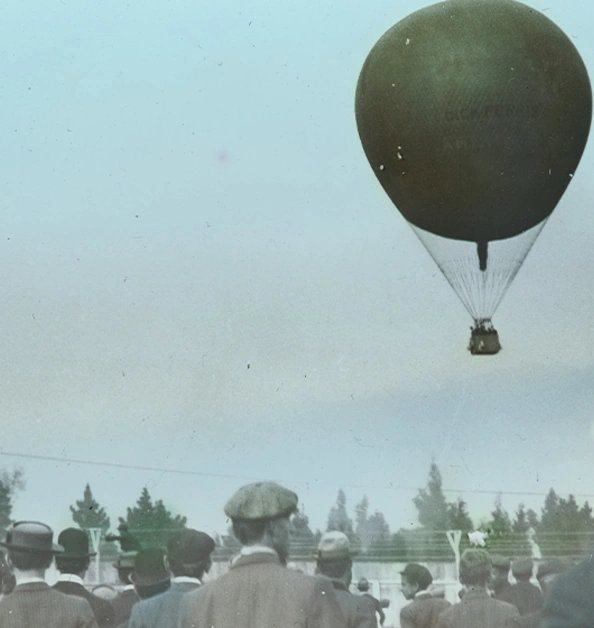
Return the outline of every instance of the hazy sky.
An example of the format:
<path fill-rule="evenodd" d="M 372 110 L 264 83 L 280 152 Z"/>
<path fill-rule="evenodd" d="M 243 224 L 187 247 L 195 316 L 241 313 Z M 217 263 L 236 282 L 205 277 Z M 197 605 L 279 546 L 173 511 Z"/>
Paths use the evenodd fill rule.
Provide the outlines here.
<path fill-rule="evenodd" d="M 425 484 L 432 457 L 439 464 L 452 499 L 462 494 L 476 518 L 488 514 L 496 495 L 471 491 L 503 491 L 503 505 L 512 511 L 521 500 L 537 509 L 551 485 L 561 493 L 594 494 L 592 421 L 594 364 L 592 213 L 594 151 L 588 146 L 572 184 L 538 240 L 495 317 L 504 350 L 495 357 L 473 357 L 467 352 L 470 318 L 410 228 L 393 207 L 376 180 L 361 149 L 354 118 L 354 92 L 361 65 L 374 43 L 390 26 L 425 4 L 416 0 L 266 1 L 75 1 L 32 3 L 4 1 L 0 26 L 0 205 L 0 279 L 2 303 L 0 347 L 1 453 L 7 452 L 236 476 L 227 479 L 1 457 L 1 468 L 24 467 L 28 486 L 15 502 L 14 517 L 45 520 L 58 529 L 70 524 L 68 505 L 80 498 L 87 480 L 114 523 L 147 485 L 153 497 L 207 531 L 226 529 L 222 506 L 245 477 L 281 480 L 298 492 L 314 527 L 322 527 L 340 486 L 353 507 L 365 493 L 396 530 L 414 520 L 413 490 Z M 593 10 L 586 0 L 526 2 L 544 12 L 569 34 L 591 70 L 594 66 Z M 537 495 L 506 495 L 509 490 Z"/>

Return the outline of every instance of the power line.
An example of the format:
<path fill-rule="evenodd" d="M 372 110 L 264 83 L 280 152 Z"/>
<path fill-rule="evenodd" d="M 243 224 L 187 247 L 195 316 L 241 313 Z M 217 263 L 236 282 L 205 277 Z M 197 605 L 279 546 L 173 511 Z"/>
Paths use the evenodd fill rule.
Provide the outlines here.
<path fill-rule="evenodd" d="M 71 464 L 76 464 L 141 471 L 207 477 L 222 479 L 230 479 L 250 481 L 262 481 L 263 477 L 258 477 L 178 469 L 135 465 L 107 462 L 55 457 L 49 456 L 0 451 L 0 456 L 11 457 Z M 396 486 L 392 484 L 381 486 L 359 485 L 355 484 L 318 482 L 318 481 L 278 479 L 277 481 L 289 484 L 298 484 L 308 486 L 312 484 L 330 485 L 338 487 L 355 488 L 365 490 L 374 489 L 415 492 L 420 491 L 419 487 L 410 487 Z M 460 494 L 468 493 L 472 494 L 530 496 L 543 497 L 548 493 L 525 491 L 505 491 L 474 489 L 465 489 L 461 488 L 455 489 L 442 488 L 442 492 Z M 588 498 L 594 498 L 594 494 L 584 494 L 576 493 L 573 497 Z"/>

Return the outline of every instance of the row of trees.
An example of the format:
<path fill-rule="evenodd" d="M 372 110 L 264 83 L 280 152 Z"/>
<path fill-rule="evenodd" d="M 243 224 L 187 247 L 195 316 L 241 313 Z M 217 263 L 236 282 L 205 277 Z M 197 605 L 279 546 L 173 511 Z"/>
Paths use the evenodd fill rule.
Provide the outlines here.
<path fill-rule="evenodd" d="M 539 552 L 544 556 L 580 556 L 590 548 L 594 529 L 593 511 L 587 502 L 580 505 L 574 496 L 562 497 L 550 488 L 539 514 L 520 503 L 511 516 L 503 507 L 500 494 L 496 499 L 490 515 L 475 523 L 470 516 L 467 504 L 461 497 L 449 502 L 445 497 L 439 468 L 432 462 L 426 486 L 419 490 L 413 501 L 417 510 L 419 526 L 413 529 L 401 529 L 392 533 L 383 513 L 377 510 L 371 511 L 368 498 L 364 495 L 354 508 L 354 517 L 350 516 L 345 492 L 341 489 L 327 516 L 326 530 L 340 530 L 350 538 L 355 550 L 368 559 L 403 561 L 414 560 L 452 560 L 452 550 L 445 534 L 446 530 L 459 530 L 463 532 L 461 549 L 469 545 L 468 533 L 477 529 L 486 533 L 486 545 L 490 551 L 511 556 L 533 555 Z M 124 524 L 143 546 L 164 545 L 171 533 L 186 526 L 186 517 L 171 513 L 161 500 L 153 501 L 146 486 L 135 504 L 126 510 L 126 517 L 118 517 L 118 525 Z M 73 521 L 81 528 L 101 528 L 104 537 L 111 528 L 111 521 L 104 508 L 95 500 L 88 483 L 81 498 L 70 509 Z M 297 512 L 291 520 L 293 553 L 297 557 L 311 555 L 322 533 L 320 530 L 313 531 L 304 512 Z M 12 499 L 24 486 L 22 469 L 11 472 L 0 472 L 0 530 L 5 530 L 11 523 Z M 223 554 L 235 551 L 239 545 L 228 530 L 216 540 Z"/>

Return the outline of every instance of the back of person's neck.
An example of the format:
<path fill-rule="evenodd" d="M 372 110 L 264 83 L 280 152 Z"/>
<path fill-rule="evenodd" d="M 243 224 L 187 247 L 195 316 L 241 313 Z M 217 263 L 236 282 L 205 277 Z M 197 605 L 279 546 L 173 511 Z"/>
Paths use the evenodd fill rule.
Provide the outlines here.
<path fill-rule="evenodd" d="M 16 585 L 28 583 L 30 582 L 45 581 L 45 569 L 21 570 L 13 567 L 14 578 L 15 576 Z"/>

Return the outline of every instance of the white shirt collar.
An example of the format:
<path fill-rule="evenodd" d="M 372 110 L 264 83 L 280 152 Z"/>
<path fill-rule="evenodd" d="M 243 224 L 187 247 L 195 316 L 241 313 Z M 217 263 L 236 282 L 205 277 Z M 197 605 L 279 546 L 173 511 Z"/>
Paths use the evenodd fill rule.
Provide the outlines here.
<path fill-rule="evenodd" d="M 60 574 L 60 575 L 58 579 L 59 582 L 70 582 L 74 583 L 79 584 L 84 587 L 84 583 L 82 579 L 78 575 L 72 574 Z"/>
<path fill-rule="evenodd" d="M 173 582 L 178 583 L 188 583 L 197 584 L 201 585 L 203 583 L 197 578 L 185 576 L 178 576 L 173 578 Z"/>
<path fill-rule="evenodd" d="M 129 584 L 124 586 L 123 591 L 127 591 L 134 590 L 134 586 L 133 584 Z"/>
<path fill-rule="evenodd" d="M 20 579 L 16 579 L 16 586 L 23 584 L 40 583 L 40 582 L 44 583 L 46 582 L 43 578 L 35 577 L 27 577 Z"/>

